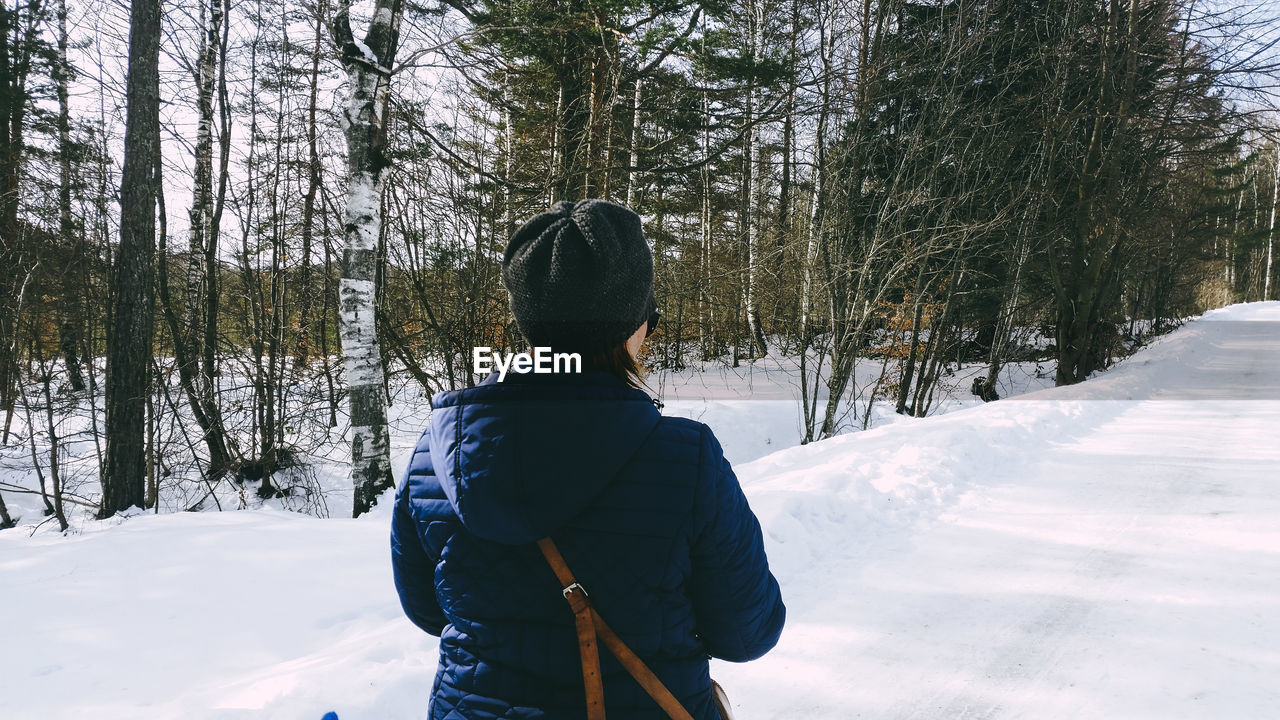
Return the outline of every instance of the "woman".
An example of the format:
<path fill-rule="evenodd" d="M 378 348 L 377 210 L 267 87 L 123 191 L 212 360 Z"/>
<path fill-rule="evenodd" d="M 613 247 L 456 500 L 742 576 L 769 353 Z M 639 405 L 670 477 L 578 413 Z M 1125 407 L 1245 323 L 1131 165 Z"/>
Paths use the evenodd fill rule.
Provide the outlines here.
<path fill-rule="evenodd" d="M 776 644 L 786 615 L 777 582 L 769 571 L 757 522 L 711 429 L 691 419 L 664 417 L 641 389 L 636 354 L 657 321 L 652 259 L 636 213 L 607 201 L 589 200 L 575 204 L 564 201 L 516 231 L 503 255 L 503 276 L 517 325 L 531 344 L 582 355 L 582 373 L 491 375 L 475 387 L 436 394 L 429 426 L 418 443 L 396 498 L 391 540 L 395 582 L 405 612 L 416 625 L 442 640 L 429 714 L 433 720 L 578 719 L 585 715 L 584 683 L 573 614 L 537 541 L 550 535 L 600 615 L 697 720 L 716 719 L 707 658 L 742 662 L 761 656 Z M 607 713 L 611 720 L 665 718 L 665 714 L 608 652 L 599 653 Z"/>

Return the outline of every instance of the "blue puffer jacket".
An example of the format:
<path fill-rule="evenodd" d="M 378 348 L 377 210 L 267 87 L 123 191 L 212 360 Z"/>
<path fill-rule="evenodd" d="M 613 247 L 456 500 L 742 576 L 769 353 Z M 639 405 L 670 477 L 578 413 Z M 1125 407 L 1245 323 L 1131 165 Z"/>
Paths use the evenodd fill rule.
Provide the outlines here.
<path fill-rule="evenodd" d="M 432 720 L 578 720 L 585 717 L 584 688 L 572 613 L 535 541 L 550 534 L 600 614 L 698 720 L 715 720 L 707 657 L 743 662 L 760 656 L 777 644 L 786 611 L 763 550 L 761 530 L 714 435 L 702 422 L 661 416 L 648 396 L 602 371 L 578 375 L 508 375 L 502 384 L 492 375 L 474 388 L 436 394 L 429 426 L 419 442 L 397 494 L 391 539 L 395 583 L 406 614 L 420 628 L 440 638 L 440 658 L 429 713 Z M 605 649 L 600 649 L 606 704 L 610 720 L 654 720 L 667 717 Z"/>

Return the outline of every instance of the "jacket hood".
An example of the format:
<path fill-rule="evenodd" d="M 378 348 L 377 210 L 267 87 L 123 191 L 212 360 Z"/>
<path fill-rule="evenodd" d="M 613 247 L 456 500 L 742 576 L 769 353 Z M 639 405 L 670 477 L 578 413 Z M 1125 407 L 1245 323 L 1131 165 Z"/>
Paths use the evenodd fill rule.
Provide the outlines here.
<path fill-rule="evenodd" d="M 438 393 L 432 399 L 429 442 L 433 468 L 449 502 L 465 527 L 479 537 L 506 544 L 525 544 L 554 532 L 583 510 L 631 459 L 661 418 L 651 398 L 604 371 L 588 371 L 578 374 L 523 374 L 511 372 L 499 383 L 495 372 L 475 387 Z"/>

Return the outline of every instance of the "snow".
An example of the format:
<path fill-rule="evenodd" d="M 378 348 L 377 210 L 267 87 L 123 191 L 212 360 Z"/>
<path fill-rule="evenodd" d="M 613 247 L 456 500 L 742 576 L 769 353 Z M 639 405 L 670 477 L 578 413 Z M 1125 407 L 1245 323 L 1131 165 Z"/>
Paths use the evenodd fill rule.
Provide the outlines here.
<path fill-rule="evenodd" d="M 341 698 L 363 698 L 357 718 L 411 717 L 423 673 L 434 671 L 434 656 L 422 651 L 416 629 L 402 621 L 387 559 L 386 514 L 370 521 L 320 520 L 291 512 L 264 511 L 145 515 L 96 527 L 69 538 L 46 534 L 27 539 L 17 532 L 0 534 L 0 575 L 4 576 L 5 652 L 0 653 L 0 696 L 5 697 L 5 718 L 153 718 L 318 717 Z"/>
<path fill-rule="evenodd" d="M 368 45 L 358 38 L 353 37 L 351 40 L 358 50 L 363 58 L 368 62 L 376 66 L 378 62 L 377 56 Z M 384 19 L 380 12 L 375 19 L 375 23 Z"/>
<path fill-rule="evenodd" d="M 780 646 L 760 661 L 738 665 L 715 661 L 712 669 L 743 720 L 797 718 L 1275 718 L 1280 711 L 1280 496 L 1274 483 L 1280 460 L 1280 302 L 1227 307 L 1197 319 L 1080 386 L 1039 391 L 767 454 L 760 437 L 788 445 L 785 382 L 755 382 L 759 400 L 738 380 L 703 372 L 706 392 L 667 388 L 668 407 L 701 413 L 754 460 L 734 467 L 765 530 L 767 548 L 789 609 Z M 422 717 L 436 663 L 436 643 L 403 618 L 391 584 L 385 501 L 368 518 L 322 520 L 278 510 L 150 515 L 81 524 L 69 536 L 20 528 L 0 533 L 0 704 L 7 718 L 316 718 L 333 709 L 345 720 Z M 767 429 L 740 429 L 755 415 Z"/>
<path fill-rule="evenodd" d="M 758 459 L 772 452 L 799 445 L 803 435 L 800 372 L 797 358 L 773 354 L 733 369 L 722 364 L 696 364 L 682 371 L 656 373 L 647 384 L 664 402 L 663 414 L 689 417 L 706 423 L 714 429 L 728 459 L 735 465 Z M 914 420 L 894 413 L 892 405 L 881 398 L 868 406 L 868 396 L 882 369 L 882 360 L 862 358 L 856 366 L 856 407 L 840 425 L 842 433 L 859 429 L 866 414 L 871 413 L 870 427 Z M 984 404 L 969 392 L 974 378 L 987 373 L 986 364 L 970 363 L 940 378 L 935 403 L 929 414 L 940 414 Z M 1007 363 L 996 382 L 1001 397 L 1009 397 L 1053 386 L 1053 368 L 1034 362 Z M 828 396 L 824 383 L 819 388 L 817 417 L 819 426 Z"/>

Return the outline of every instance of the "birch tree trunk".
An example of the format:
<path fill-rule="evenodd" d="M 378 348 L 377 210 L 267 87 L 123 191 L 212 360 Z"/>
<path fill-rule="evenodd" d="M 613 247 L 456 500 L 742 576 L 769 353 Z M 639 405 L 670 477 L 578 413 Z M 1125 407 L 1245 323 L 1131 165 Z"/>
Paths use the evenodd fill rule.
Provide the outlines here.
<path fill-rule="evenodd" d="M 509 73 L 503 72 L 503 105 L 502 109 L 503 127 L 503 186 L 502 191 L 503 203 L 502 226 L 499 235 L 503 237 L 509 237 L 514 230 L 514 216 L 511 193 L 512 181 L 512 158 L 514 150 L 514 139 L 510 108 L 512 104 L 511 81 Z"/>
<path fill-rule="evenodd" d="M 121 178 L 121 239 L 112 274 L 114 302 L 113 315 L 107 334 L 106 451 L 103 490 L 99 515 L 104 518 L 132 506 L 144 507 L 146 470 L 145 409 L 152 352 L 153 275 L 156 211 L 155 171 L 159 154 L 159 84 L 158 61 L 161 20 L 160 0 L 136 0 L 131 7 L 130 38 L 124 163 Z"/>
<path fill-rule="evenodd" d="M 760 188 L 760 142 L 757 128 L 752 125 L 757 104 L 758 84 L 755 75 L 762 42 L 761 29 L 763 18 L 761 1 L 757 0 L 750 6 L 750 49 L 752 69 L 746 92 L 746 104 L 744 123 L 750 126 L 745 134 L 743 197 L 744 206 L 741 211 L 745 223 L 746 243 L 746 280 L 743 298 L 753 357 L 762 357 L 767 354 L 767 346 L 759 318 L 756 295 L 758 280 L 759 227 L 757 222 Z"/>
<path fill-rule="evenodd" d="M 1280 199 L 1280 154 L 1278 154 L 1276 167 L 1273 179 L 1273 199 L 1267 237 L 1267 246 L 1264 276 L 1264 287 L 1262 300 L 1271 300 L 1271 283 L 1273 263 L 1273 251 L 1276 222 L 1277 203 Z"/>
<path fill-rule="evenodd" d="M 181 383 L 209 452 L 209 475 L 216 478 L 229 469 L 231 462 L 224 426 L 212 383 L 212 371 L 200 373 L 200 359 L 207 354 L 202 343 L 216 338 L 216 329 L 203 327 L 206 322 L 216 322 L 216 315 L 207 314 L 203 297 L 208 294 L 211 275 L 207 258 L 212 251 L 216 256 L 217 236 L 213 190 L 213 148 L 214 96 L 225 7 L 222 0 L 210 0 L 201 10 L 202 38 L 196 73 L 198 123 L 195 150 L 195 170 L 190 220 L 188 264 L 186 274 L 186 293 L 181 326 L 174 326 L 175 346 Z M 169 302 L 166 282 L 162 291 L 167 306 Z"/>
<path fill-rule="evenodd" d="M 565 87 L 562 79 L 558 85 L 557 101 L 554 121 L 551 125 L 550 146 L 550 158 L 547 170 L 547 206 L 553 205 L 559 200 L 564 199 L 562 191 L 565 173 L 564 164 L 564 151 L 562 147 L 564 132 L 562 128 L 565 109 Z"/>
<path fill-rule="evenodd" d="M 333 24 L 334 38 L 342 50 L 342 61 L 348 77 L 349 98 L 341 119 L 348 150 L 348 189 L 339 298 L 339 322 L 349 402 L 351 430 L 351 470 L 354 493 L 353 518 L 370 510 L 382 492 L 394 485 L 390 465 L 383 368 L 377 332 L 375 300 L 378 240 L 381 230 L 381 199 L 384 181 L 387 101 L 403 6 L 402 0 L 376 0 L 365 40 L 355 39 L 350 24 L 350 0 L 339 0 Z"/>
<path fill-rule="evenodd" d="M 710 290 L 712 286 L 711 217 L 711 182 L 709 157 L 710 149 L 709 127 L 710 113 L 708 94 L 704 88 L 702 95 L 702 115 L 701 150 L 704 161 L 699 169 L 701 184 L 700 222 L 700 275 L 701 282 L 698 289 L 699 307 L 699 329 L 702 360 L 709 360 L 713 354 L 712 342 L 714 336 L 715 310 L 711 300 Z"/>
<path fill-rule="evenodd" d="M 211 0 L 201 7 L 202 35 L 196 73 L 198 119 L 195 152 L 195 169 L 192 206 L 190 211 L 189 252 L 186 280 L 187 294 L 184 315 L 185 343 L 188 349 L 196 349 L 201 335 L 200 323 L 202 314 L 201 297 L 205 283 L 204 252 L 213 210 L 212 193 L 213 102 L 215 71 L 219 46 L 223 9 L 221 0 Z M 193 352 L 191 360 L 196 361 L 201 353 Z"/>
<path fill-rule="evenodd" d="M 1233 217 L 1230 224 L 1231 229 L 1224 242 L 1224 264 L 1222 277 L 1223 289 L 1221 305 L 1225 306 L 1234 302 L 1235 294 L 1236 275 L 1234 267 L 1236 259 L 1235 247 L 1239 241 L 1241 216 L 1245 191 L 1242 187 L 1237 193 L 1237 202 L 1233 212 Z M 1241 183 L 1257 182 L 1256 178 L 1251 180 L 1247 170 L 1242 176 Z M 1216 217 L 1215 222 L 1215 234 L 1219 231 L 1218 224 L 1225 225 L 1225 219 L 1220 222 Z"/>
<path fill-rule="evenodd" d="M 637 179 L 639 160 L 639 155 L 641 123 L 641 110 L 643 78 L 636 78 L 633 97 L 632 120 L 631 143 L 629 161 L 626 200 L 628 207 L 634 208 L 636 203 Z"/>

